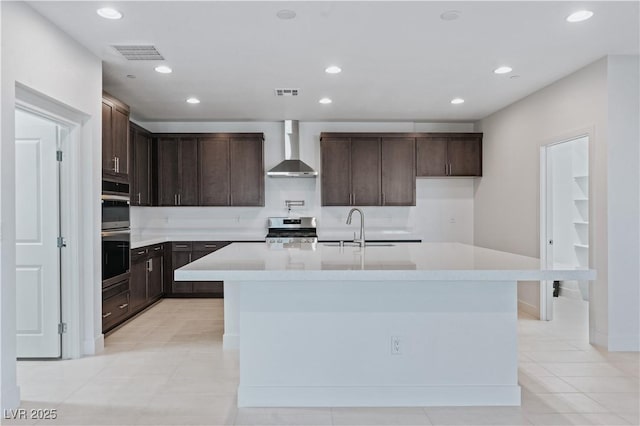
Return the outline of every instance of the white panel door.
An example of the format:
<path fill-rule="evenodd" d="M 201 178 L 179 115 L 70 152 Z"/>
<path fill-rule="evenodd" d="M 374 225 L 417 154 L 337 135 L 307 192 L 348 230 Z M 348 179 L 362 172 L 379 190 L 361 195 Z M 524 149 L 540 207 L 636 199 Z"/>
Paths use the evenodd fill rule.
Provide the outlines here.
<path fill-rule="evenodd" d="M 53 123 L 17 110 L 16 115 L 16 278 L 17 300 L 17 357 L 22 358 L 52 358 L 61 356 L 61 339 L 57 329 L 60 322 L 60 251 L 56 244 L 59 233 L 59 195 L 58 164 L 56 159 L 58 127 Z"/>

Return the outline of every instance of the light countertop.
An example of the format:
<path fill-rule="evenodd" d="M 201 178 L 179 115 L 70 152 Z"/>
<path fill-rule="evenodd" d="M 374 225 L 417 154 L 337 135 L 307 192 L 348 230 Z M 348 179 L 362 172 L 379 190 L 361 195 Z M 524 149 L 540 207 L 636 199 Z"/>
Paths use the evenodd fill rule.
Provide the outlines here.
<path fill-rule="evenodd" d="M 314 250 L 306 249 L 271 249 L 264 243 L 232 244 L 176 270 L 175 275 L 177 280 L 207 281 L 211 280 L 244 281 L 357 280 L 409 281 L 432 280 L 591 280 L 595 279 L 595 271 L 568 269 L 541 270 L 539 259 L 457 243 L 403 243 L 390 246 L 368 246 L 363 249 L 359 247 L 330 245 L 319 243 Z"/>

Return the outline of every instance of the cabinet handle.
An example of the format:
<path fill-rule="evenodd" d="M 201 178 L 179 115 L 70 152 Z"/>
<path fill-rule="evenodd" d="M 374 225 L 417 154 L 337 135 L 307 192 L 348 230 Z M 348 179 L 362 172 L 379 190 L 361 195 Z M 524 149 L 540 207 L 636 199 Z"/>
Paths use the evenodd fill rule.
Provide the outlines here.
<path fill-rule="evenodd" d="M 140 251 L 136 253 L 139 255 L 141 255 L 145 253 L 145 250 Z"/>
<path fill-rule="evenodd" d="M 114 156 L 112 162 L 113 160 L 113 171 L 116 172 L 117 172 L 117 158 L 118 157 Z"/>
<path fill-rule="evenodd" d="M 149 272 L 153 271 L 153 264 L 152 259 L 148 259 L 150 260 L 147 260 L 147 271 Z"/>
<path fill-rule="evenodd" d="M 182 245 L 178 244 L 174 246 L 177 248 L 186 248 L 189 246 L 187 245 Z"/>
<path fill-rule="evenodd" d="M 116 172 L 120 173 L 119 172 L 119 157 L 115 157 Z"/>
<path fill-rule="evenodd" d="M 178 194 L 178 205 L 181 205 L 181 194 Z"/>
<path fill-rule="evenodd" d="M 138 192 L 138 205 L 142 204 L 141 203 L 141 194 L 142 193 Z"/>
<path fill-rule="evenodd" d="M 102 315 L 102 317 L 103 319 L 108 317 L 112 315 L 112 313 L 110 312 L 108 312 Z"/>
<path fill-rule="evenodd" d="M 192 261 L 192 253 L 189 253 L 189 263 L 193 262 Z"/>
<path fill-rule="evenodd" d="M 122 309 L 126 308 L 129 304 L 127 303 L 120 305 L 119 308 Z"/>
<path fill-rule="evenodd" d="M 161 249 L 163 247 L 157 246 L 159 247 L 155 247 L 154 250 L 155 251 L 157 251 Z"/>
<path fill-rule="evenodd" d="M 353 193 L 352 198 L 352 205 L 356 205 L 356 195 L 357 194 Z"/>
<path fill-rule="evenodd" d="M 217 246 L 218 245 L 212 244 L 205 244 L 205 248 L 216 248 Z"/>
<path fill-rule="evenodd" d="M 174 205 L 178 206 L 176 205 L 178 205 L 177 198 L 177 194 L 174 194 Z"/>

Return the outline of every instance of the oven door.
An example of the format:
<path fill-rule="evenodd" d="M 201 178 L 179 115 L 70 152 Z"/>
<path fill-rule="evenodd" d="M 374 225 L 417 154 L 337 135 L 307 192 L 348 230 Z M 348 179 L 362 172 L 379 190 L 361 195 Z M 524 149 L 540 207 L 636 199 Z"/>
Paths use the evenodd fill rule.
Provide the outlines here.
<path fill-rule="evenodd" d="M 106 230 L 126 228 L 130 228 L 130 213 L 129 209 L 130 205 L 129 196 L 102 194 L 102 230 Z"/>
<path fill-rule="evenodd" d="M 111 285 L 119 282 L 129 274 L 130 268 L 130 229 L 105 231 L 101 232 L 102 238 L 102 287 L 105 288 Z"/>

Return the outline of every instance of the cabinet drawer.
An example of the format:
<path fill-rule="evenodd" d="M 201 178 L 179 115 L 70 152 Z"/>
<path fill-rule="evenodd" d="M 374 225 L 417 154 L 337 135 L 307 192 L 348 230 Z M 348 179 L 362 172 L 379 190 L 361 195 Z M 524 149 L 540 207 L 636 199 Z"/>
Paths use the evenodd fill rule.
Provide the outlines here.
<path fill-rule="evenodd" d="M 223 247 L 228 244 L 228 242 L 214 241 L 194 241 L 192 244 L 193 251 L 205 251 L 210 252 L 215 251 Z"/>
<path fill-rule="evenodd" d="M 193 293 L 214 293 L 223 294 L 223 281 L 216 281 L 214 282 L 193 282 Z"/>
<path fill-rule="evenodd" d="M 142 248 L 132 249 L 131 252 L 131 261 L 132 263 L 136 263 L 142 261 L 146 259 L 149 253 L 148 249 L 145 247 L 140 247 Z"/>
<path fill-rule="evenodd" d="M 190 242 L 173 242 L 172 245 L 172 251 L 191 251 L 192 249 L 192 243 Z"/>
<path fill-rule="evenodd" d="M 159 253 L 163 253 L 164 249 L 164 244 L 159 244 L 151 246 L 148 247 L 148 251 L 151 256 L 157 255 Z"/>
<path fill-rule="evenodd" d="M 129 314 L 129 299 L 130 295 L 128 289 L 127 291 L 114 296 L 107 299 L 103 300 L 103 310 L 102 314 L 103 330 L 116 323 Z"/>

